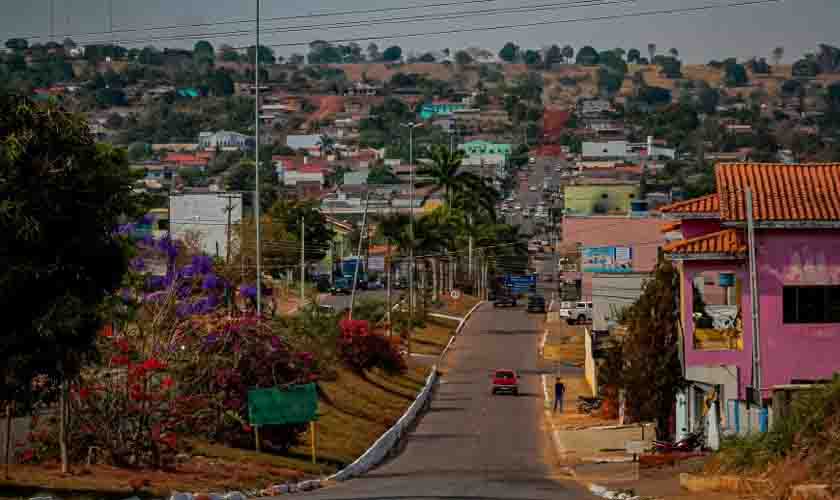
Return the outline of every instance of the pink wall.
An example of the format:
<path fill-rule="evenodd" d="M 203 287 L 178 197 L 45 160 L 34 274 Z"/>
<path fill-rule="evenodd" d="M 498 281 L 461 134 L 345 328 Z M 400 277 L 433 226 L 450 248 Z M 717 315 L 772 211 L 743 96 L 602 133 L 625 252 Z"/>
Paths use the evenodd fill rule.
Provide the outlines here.
<path fill-rule="evenodd" d="M 716 219 L 695 219 L 693 220 L 683 220 L 680 228 L 683 236 L 685 239 L 689 239 L 715 232 L 720 231 L 721 227 L 720 221 Z"/>
<path fill-rule="evenodd" d="M 840 285 L 840 230 L 821 229 L 816 231 L 776 230 L 759 231 L 757 241 L 760 299 L 760 325 L 763 387 L 790 383 L 792 378 L 805 379 L 830 378 L 833 373 L 840 370 L 840 324 L 783 324 L 782 289 L 784 285 Z M 683 302 L 686 364 L 693 366 L 738 365 L 740 377 L 739 397 L 744 397 L 743 388 L 751 383 L 752 364 L 751 357 L 753 337 L 752 333 L 750 293 L 746 258 L 742 261 L 687 261 L 683 262 L 682 298 Z M 693 300 L 692 279 L 704 271 L 733 272 L 742 280 L 741 308 L 744 325 L 744 349 L 740 351 L 726 350 L 714 351 L 694 349 L 693 337 L 692 304 Z"/>
<path fill-rule="evenodd" d="M 758 232 L 758 260 L 760 297 L 761 343 L 763 362 L 763 386 L 789 383 L 791 378 L 801 378 L 806 379 L 827 378 L 840 369 L 840 324 L 783 324 L 782 289 L 783 285 L 840 285 L 840 230 L 822 229 L 809 231 L 779 230 Z"/>
<path fill-rule="evenodd" d="M 744 398 L 744 387 L 750 384 L 752 374 L 751 355 L 753 344 L 749 319 L 751 315 L 748 281 L 747 265 L 745 261 L 684 261 L 682 268 L 682 284 L 681 293 L 684 315 L 683 319 L 685 355 L 686 366 L 704 366 L 737 365 L 739 376 L 738 398 Z M 739 280 L 743 282 L 740 300 L 742 318 L 744 323 L 743 342 L 743 350 L 698 350 L 694 348 L 694 323 L 691 319 L 693 312 L 693 290 L 692 285 L 693 279 L 707 271 L 720 272 L 733 272 Z"/>
<path fill-rule="evenodd" d="M 583 246 L 621 246 L 632 247 L 633 271 L 638 272 L 648 272 L 654 270 L 657 259 L 658 250 L 665 242 L 664 236 L 660 230 L 663 224 L 663 220 L 659 218 L 636 218 L 608 216 L 588 216 L 582 217 L 567 216 L 563 217 L 562 234 L 564 245 L 579 243 Z M 591 273 L 583 273 L 582 286 L 582 294 L 584 299 L 591 299 L 592 294 Z"/>

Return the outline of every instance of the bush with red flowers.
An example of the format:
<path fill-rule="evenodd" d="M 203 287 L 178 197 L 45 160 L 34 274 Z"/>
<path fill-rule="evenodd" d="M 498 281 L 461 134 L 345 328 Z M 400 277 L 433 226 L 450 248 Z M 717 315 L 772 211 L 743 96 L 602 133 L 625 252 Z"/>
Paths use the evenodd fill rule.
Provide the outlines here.
<path fill-rule="evenodd" d="M 345 319 L 340 322 L 341 336 L 339 340 L 339 348 L 342 361 L 353 370 L 360 373 L 373 368 L 379 368 L 389 373 L 403 373 L 406 369 L 406 363 L 395 345 L 382 335 L 371 331 L 368 320 L 349 320 Z"/>

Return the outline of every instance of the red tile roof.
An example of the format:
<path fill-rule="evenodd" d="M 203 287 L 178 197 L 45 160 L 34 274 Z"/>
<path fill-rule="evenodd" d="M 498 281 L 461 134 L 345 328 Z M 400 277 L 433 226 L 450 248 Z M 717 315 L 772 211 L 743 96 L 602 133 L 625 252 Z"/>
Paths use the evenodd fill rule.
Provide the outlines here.
<path fill-rule="evenodd" d="M 660 228 L 660 232 L 662 233 L 666 233 L 678 230 L 681 228 L 682 222 L 680 221 L 675 221 L 677 222 L 672 222 L 665 224 Z"/>
<path fill-rule="evenodd" d="M 717 194 L 711 194 L 705 196 L 675 203 L 658 208 L 660 212 L 665 213 L 678 215 L 689 214 L 718 214 L 720 211 L 720 199 Z"/>
<path fill-rule="evenodd" d="M 663 252 L 675 255 L 704 254 L 722 254 L 736 256 L 741 256 L 747 254 L 747 247 L 742 236 L 740 231 L 736 229 L 727 229 L 725 230 L 708 234 L 694 238 L 675 242 L 668 244 L 663 247 Z"/>
<path fill-rule="evenodd" d="M 746 219 L 746 188 L 750 187 L 753 193 L 753 215 L 756 221 L 840 221 L 840 163 L 826 164 L 777 164 L 732 163 L 717 165 L 715 171 L 720 203 L 721 219 L 728 221 L 742 221 Z"/>

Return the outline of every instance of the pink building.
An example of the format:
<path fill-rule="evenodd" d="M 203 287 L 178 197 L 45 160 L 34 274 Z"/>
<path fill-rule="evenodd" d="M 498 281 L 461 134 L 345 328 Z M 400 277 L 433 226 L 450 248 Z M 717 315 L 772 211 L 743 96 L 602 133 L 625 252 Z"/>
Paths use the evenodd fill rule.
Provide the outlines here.
<path fill-rule="evenodd" d="M 662 219 L 655 217 L 601 216 L 576 216 L 566 214 L 563 219 L 562 230 L 564 251 L 577 251 L 580 256 L 584 248 L 605 247 L 625 247 L 630 249 L 631 271 L 635 273 L 650 273 L 655 267 L 659 248 L 667 242 L 661 231 Z M 582 272 L 581 294 L 584 300 L 592 300 L 592 272 Z"/>
<path fill-rule="evenodd" d="M 748 388 L 759 386 L 762 399 L 768 403 L 775 387 L 829 379 L 840 367 L 840 164 L 804 164 L 798 165 L 737 163 L 716 165 L 717 193 L 661 208 L 664 214 L 682 220 L 679 228 L 685 238 L 663 247 L 667 257 L 677 264 L 681 277 L 681 318 L 684 335 L 684 356 L 685 376 L 693 385 L 677 402 L 677 433 L 692 429 L 708 401 L 717 398 L 724 430 L 742 433 L 767 427 L 766 413 L 747 406 Z M 752 303 L 746 227 L 746 189 L 752 190 L 756 256 L 758 350 L 752 318 Z"/>

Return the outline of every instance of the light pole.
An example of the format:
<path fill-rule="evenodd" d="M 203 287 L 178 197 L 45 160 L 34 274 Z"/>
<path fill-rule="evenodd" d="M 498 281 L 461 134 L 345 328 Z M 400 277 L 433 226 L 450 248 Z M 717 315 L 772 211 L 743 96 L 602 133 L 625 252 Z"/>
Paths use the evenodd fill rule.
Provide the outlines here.
<path fill-rule="evenodd" d="M 409 219 L 410 223 L 410 240 L 411 242 L 409 260 L 409 350 L 409 355 L 411 343 L 410 341 L 415 304 L 414 277 L 414 270 L 415 266 L 414 257 L 415 236 L 414 231 L 415 178 L 415 169 L 413 151 L 413 133 L 414 129 L 423 125 L 422 123 L 409 122 L 400 125 L 409 129 L 409 147 L 410 191 L 410 215 Z"/>
<path fill-rule="evenodd" d="M 255 83 L 255 198 L 254 202 L 255 212 L 256 238 L 256 271 L 257 275 L 256 284 L 256 289 L 257 295 L 256 299 L 257 311 L 257 316 L 261 317 L 262 306 L 261 301 L 261 235 L 260 212 L 260 166 L 259 162 L 260 132 L 259 126 L 260 122 L 259 64 L 260 32 L 260 0 L 256 0 L 256 32 L 255 61 L 254 65 L 255 71 L 254 79 Z"/>

